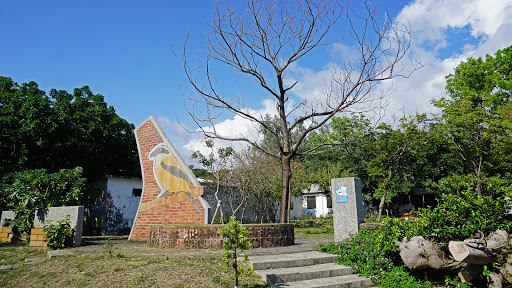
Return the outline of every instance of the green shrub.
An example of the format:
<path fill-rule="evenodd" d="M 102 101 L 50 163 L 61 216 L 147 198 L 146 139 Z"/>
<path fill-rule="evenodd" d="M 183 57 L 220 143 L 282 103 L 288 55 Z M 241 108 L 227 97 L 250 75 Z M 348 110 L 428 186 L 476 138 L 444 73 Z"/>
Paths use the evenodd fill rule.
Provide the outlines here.
<path fill-rule="evenodd" d="M 444 194 L 439 194 L 439 205 L 434 208 L 420 209 L 417 214 L 425 224 L 422 231 L 424 235 L 436 236 L 440 242 L 447 242 L 451 240 L 463 240 L 468 238 L 480 231 L 487 235 L 497 229 L 507 229 L 511 227 L 512 223 L 508 221 L 505 213 L 509 208 L 509 204 L 504 197 L 481 196 L 477 197 L 473 192 L 467 191 L 462 191 L 456 195 Z"/>
<path fill-rule="evenodd" d="M 79 204 L 83 188 L 87 179 L 82 178 L 83 172 L 82 168 L 78 167 L 73 169 L 63 169 L 56 173 L 47 173 L 45 169 L 29 170 L 10 174 L 4 177 L 1 187 L 2 191 L 7 197 L 8 207 L 15 212 L 15 218 L 7 225 L 23 233 L 28 233 L 32 227 L 35 210 L 50 207 L 70 205 L 75 205 Z"/>
<path fill-rule="evenodd" d="M 47 244 L 50 249 L 55 249 L 64 248 L 72 246 L 73 242 L 73 232 L 71 228 L 69 218 L 71 217 L 67 214 L 66 217 L 62 220 L 57 221 L 57 224 L 51 224 L 51 220 L 47 225 L 44 226 L 44 240 Z"/>
<path fill-rule="evenodd" d="M 233 267 L 235 274 L 235 286 L 238 286 L 238 280 L 240 275 L 245 271 L 245 266 L 239 264 L 237 258 L 239 257 L 239 253 L 243 253 L 244 257 L 243 263 L 247 263 L 248 259 L 247 254 L 243 251 L 250 249 L 252 245 L 247 238 L 248 232 L 246 228 L 242 226 L 240 221 L 237 221 L 235 217 L 231 216 L 229 221 L 224 228 L 217 232 L 227 238 L 223 242 L 223 248 L 224 248 L 222 260 L 229 267 Z"/>
<path fill-rule="evenodd" d="M 379 287 L 422 287 L 426 286 L 422 282 L 411 275 L 400 259 L 398 246 L 393 241 L 400 240 L 405 236 L 409 236 L 415 233 L 409 230 L 415 228 L 416 224 L 412 222 L 403 221 L 396 219 L 392 219 L 387 221 L 386 225 L 374 231 L 366 230 L 361 230 L 359 234 L 354 235 L 338 243 L 319 244 L 319 251 L 335 254 L 339 255 L 337 261 L 340 264 L 351 266 L 353 273 L 368 277 Z"/>

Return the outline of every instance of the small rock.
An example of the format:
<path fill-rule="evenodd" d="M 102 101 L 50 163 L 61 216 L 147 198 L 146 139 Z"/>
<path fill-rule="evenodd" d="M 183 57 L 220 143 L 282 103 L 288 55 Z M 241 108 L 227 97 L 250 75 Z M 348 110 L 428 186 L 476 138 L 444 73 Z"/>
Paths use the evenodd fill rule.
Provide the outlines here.
<path fill-rule="evenodd" d="M 24 260 L 24 264 L 28 265 L 32 265 L 42 261 L 42 259 L 40 258 L 27 258 Z"/>
<path fill-rule="evenodd" d="M 72 256 L 76 254 L 70 250 L 49 250 L 48 253 L 48 258 L 51 259 L 52 257 L 61 256 Z"/>
<path fill-rule="evenodd" d="M 12 265 L 2 265 L 4 266 L 0 266 L 0 274 L 3 273 L 5 273 L 13 270 Z"/>

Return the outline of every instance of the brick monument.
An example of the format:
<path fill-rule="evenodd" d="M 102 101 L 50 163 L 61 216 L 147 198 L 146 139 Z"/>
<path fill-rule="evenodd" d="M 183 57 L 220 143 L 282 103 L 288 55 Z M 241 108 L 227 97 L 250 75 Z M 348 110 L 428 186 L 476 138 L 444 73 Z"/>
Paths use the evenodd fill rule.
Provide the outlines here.
<path fill-rule="evenodd" d="M 143 179 L 143 189 L 137 213 L 130 233 L 129 240 L 138 241 L 148 241 L 150 225 L 178 224 L 207 224 L 210 207 L 206 201 L 202 198 L 203 188 L 170 141 L 155 118 L 151 116 L 135 129 L 137 144 Z"/>

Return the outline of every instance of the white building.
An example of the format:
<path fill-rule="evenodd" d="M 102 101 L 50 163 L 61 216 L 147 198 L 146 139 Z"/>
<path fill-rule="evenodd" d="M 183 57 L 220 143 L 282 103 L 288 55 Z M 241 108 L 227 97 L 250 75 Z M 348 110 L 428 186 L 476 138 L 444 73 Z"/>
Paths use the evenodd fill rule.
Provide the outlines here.
<path fill-rule="evenodd" d="M 90 182 L 88 186 L 84 201 L 85 212 L 84 227 L 84 232 L 91 235 L 104 234 L 114 234 L 122 232 L 129 232 L 134 221 L 141 197 L 142 189 L 142 179 L 110 176 L 106 176 L 105 178 Z"/>
<path fill-rule="evenodd" d="M 308 215 L 316 217 L 321 217 L 326 216 L 332 213 L 332 201 L 330 196 L 328 192 L 321 190 L 319 185 L 314 184 L 308 189 L 303 191 L 301 197 L 292 196 L 291 203 L 292 201 L 290 212 L 290 219 L 298 219 L 302 216 L 306 216 Z"/>

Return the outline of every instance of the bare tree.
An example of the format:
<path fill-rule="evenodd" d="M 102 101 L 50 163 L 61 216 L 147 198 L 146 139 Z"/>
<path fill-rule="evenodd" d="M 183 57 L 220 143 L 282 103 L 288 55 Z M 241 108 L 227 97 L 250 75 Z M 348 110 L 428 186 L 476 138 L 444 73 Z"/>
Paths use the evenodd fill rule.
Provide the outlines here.
<path fill-rule="evenodd" d="M 389 91 L 374 92 L 377 83 L 400 76 L 407 78 L 413 68 L 406 72 L 400 63 L 410 46 L 410 34 L 408 26 L 401 23 L 393 23 L 386 14 L 382 24 L 377 20 L 376 9 L 371 2 L 363 0 L 355 10 L 346 1 L 316 0 L 287 1 L 282 0 L 244 0 L 243 3 L 228 3 L 224 6 L 218 4 L 212 20 L 208 24 L 210 29 L 204 50 L 190 58 L 186 40 L 181 56 L 185 71 L 192 88 L 191 94 L 182 93 L 193 103 L 188 112 L 203 134 L 208 137 L 234 141 L 245 141 L 263 152 L 281 160 L 282 180 L 280 223 L 289 223 L 291 162 L 295 156 L 312 152 L 318 148 L 300 149 L 303 141 L 309 133 L 322 126 L 338 113 L 367 110 L 376 107 Z M 333 64 L 331 78 L 326 84 L 321 98 L 293 101 L 298 98 L 293 92 L 298 82 L 290 80 L 291 65 L 311 53 L 313 49 L 340 42 L 355 48 L 359 56 L 353 59 L 342 59 L 342 64 Z M 243 95 L 234 95 L 218 86 L 214 71 L 218 66 L 230 69 L 234 73 L 247 76 L 270 97 L 275 100 L 278 125 L 273 125 L 264 117 L 256 114 L 246 105 Z M 226 112 L 241 116 L 261 126 L 265 133 L 276 138 L 277 148 L 271 149 L 261 143 L 259 138 L 249 135 L 238 135 L 234 137 L 223 135 L 216 129 L 215 122 Z M 299 137 L 291 136 L 299 130 Z"/>

